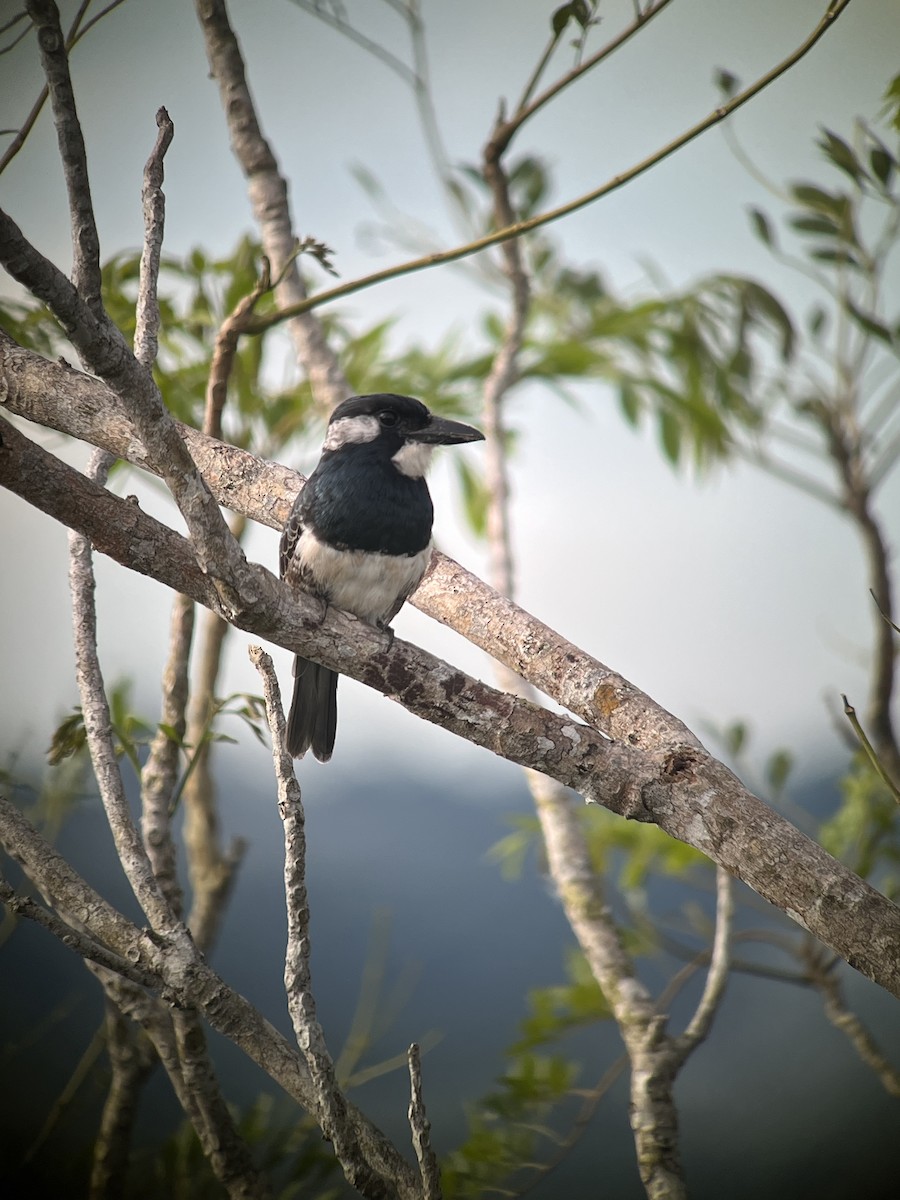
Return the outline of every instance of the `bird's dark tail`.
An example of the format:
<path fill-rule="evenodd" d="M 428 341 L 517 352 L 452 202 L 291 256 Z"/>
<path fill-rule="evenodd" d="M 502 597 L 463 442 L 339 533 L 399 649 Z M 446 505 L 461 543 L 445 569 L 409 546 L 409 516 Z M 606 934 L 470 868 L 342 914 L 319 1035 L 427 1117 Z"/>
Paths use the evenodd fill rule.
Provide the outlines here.
<path fill-rule="evenodd" d="M 337 715 L 336 699 L 338 674 L 330 669 L 296 655 L 294 663 L 294 685 L 292 702 L 288 720 L 286 741 L 288 752 L 294 757 L 302 757 L 310 747 L 317 760 L 324 762 L 331 758 L 335 740 Z"/>

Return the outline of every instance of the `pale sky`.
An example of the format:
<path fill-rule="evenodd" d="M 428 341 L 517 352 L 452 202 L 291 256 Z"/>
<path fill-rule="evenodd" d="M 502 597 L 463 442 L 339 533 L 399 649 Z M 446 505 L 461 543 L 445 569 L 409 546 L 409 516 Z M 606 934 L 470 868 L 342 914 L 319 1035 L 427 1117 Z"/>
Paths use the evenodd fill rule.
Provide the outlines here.
<path fill-rule="evenodd" d="M 702 734 L 702 721 L 748 720 L 762 750 L 790 744 L 809 770 L 838 747 L 822 697 L 846 690 L 862 707 L 865 681 L 858 664 L 870 638 L 870 608 L 858 545 L 847 525 L 806 498 L 747 469 L 721 468 L 700 484 L 672 475 L 650 431 L 638 436 L 624 425 L 613 398 L 596 385 L 577 414 L 535 387 L 512 402 L 511 420 L 522 436 L 512 469 L 519 603 L 651 694 Z M 396 247 L 376 252 L 360 231 L 375 215 L 349 169 L 360 163 L 377 175 L 391 200 L 450 246 L 456 237 L 428 165 L 410 94 L 382 65 L 286 0 L 236 0 L 231 6 L 262 123 L 290 184 L 297 230 L 328 242 L 344 280 L 402 258 Z M 167 251 L 179 255 L 195 245 L 223 256 L 253 227 L 245 186 L 228 148 L 227 135 L 190 4 L 132 0 L 102 22 L 73 55 L 73 72 L 85 130 L 104 257 L 140 245 L 140 171 L 155 137 L 154 110 L 166 104 L 177 130 L 166 164 Z M 713 73 L 723 66 L 748 83 L 797 46 L 825 8 L 825 1 L 676 0 L 623 52 L 533 121 L 516 148 L 543 156 L 554 172 L 554 204 L 592 188 L 668 141 L 717 104 Z M 640 179 L 554 228 L 572 260 L 596 267 L 632 296 L 649 290 L 646 262 L 676 285 L 713 270 L 751 273 L 788 297 L 803 302 L 807 290 L 773 262 L 748 230 L 747 206 L 778 207 L 736 161 L 716 129 Z M 742 144 L 771 178 L 829 178 L 812 144 L 821 124 L 847 134 L 855 115 L 876 116 L 900 46 L 900 8 L 874 0 L 857 0 L 802 64 L 738 114 Z M 0 582 L 4 676 L 0 711 L 6 746 L 40 754 L 61 714 L 76 702 L 65 586 L 64 531 L 6 494 L 0 496 L 4 569 Z M 517 1 L 425 3 L 435 99 L 451 161 L 476 161 L 502 95 L 515 100 L 546 38 L 549 4 Z M 140 708 L 152 717 L 169 613 L 165 591 L 104 561 L 100 566 L 101 651 L 107 676 L 136 675 Z M 483 296 L 452 269 L 408 277 L 352 297 L 343 309 L 364 323 L 399 314 L 398 339 L 434 341 L 452 327 L 476 340 Z M 491 757 L 421 723 L 347 681 L 341 687 L 338 747 L 330 772 L 377 747 L 388 765 L 417 751 L 459 765 L 485 766 Z M 51 121 L 45 112 L 22 153 L 0 180 L 0 199 L 43 253 L 66 266 L 68 225 Z M 33 46 L 7 56 L 0 85 L 0 128 L 17 127 L 41 85 Z M 484 571 L 483 550 L 462 529 L 445 460 L 434 474 L 438 542 L 477 573 Z M 489 679 L 485 656 L 421 615 L 408 611 L 396 621 L 397 632 Z M 406 57 L 406 41 L 389 5 L 346 5 L 372 35 Z M 234 634 L 225 689 L 259 690 L 241 634 Z M 900 534 L 900 486 L 895 479 L 880 495 L 881 516 L 895 544 Z M 277 534 L 257 529 L 247 546 L 251 556 L 276 568 Z M 309 470 L 316 453 L 298 453 L 291 464 Z M 598 45 L 617 25 L 611 15 L 591 44 Z M 160 511 L 155 491 L 143 491 L 148 507 Z"/>

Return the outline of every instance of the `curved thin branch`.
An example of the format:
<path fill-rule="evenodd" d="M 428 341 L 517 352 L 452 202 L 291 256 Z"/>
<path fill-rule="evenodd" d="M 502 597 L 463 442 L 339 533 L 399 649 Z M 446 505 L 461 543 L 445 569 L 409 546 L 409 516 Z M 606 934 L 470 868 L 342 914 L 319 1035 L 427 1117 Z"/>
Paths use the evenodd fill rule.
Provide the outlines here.
<path fill-rule="evenodd" d="M 96 613 L 94 603 L 94 577 L 90 542 L 80 534 L 70 531 L 70 579 L 76 660 L 76 673 L 87 741 L 94 772 L 118 855 L 135 896 L 154 929 L 165 934 L 177 933 L 179 924 L 154 874 L 142 842 L 132 820 L 112 738 L 110 713 L 97 653 Z M 94 450 L 88 476 L 104 483 L 111 457 L 104 451 Z"/>
<path fill-rule="evenodd" d="M 634 20 L 606 45 L 568 71 L 533 100 L 529 99 L 534 85 L 529 83 L 518 106 L 512 116 L 507 120 L 500 122 L 495 136 L 500 152 L 505 150 L 523 124 L 541 108 L 561 92 L 611 55 L 629 40 L 669 4 L 671 0 L 657 0 L 645 10 L 638 10 Z M 548 58 L 559 38 L 554 38 L 544 58 Z"/>
<path fill-rule="evenodd" d="M 89 309 L 96 314 L 102 313 L 100 255 L 100 245 L 91 196 L 86 151 L 69 72 L 66 42 L 60 26 L 58 10 L 53 0 L 26 0 L 26 10 L 34 23 L 50 96 L 67 190 L 72 231 L 73 263 L 73 284 Z"/>
<path fill-rule="evenodd" d="M 250 332 L 261 333 L 279 323 L 346 296 L 391 279 L 462 259 L 556 221 L 591 204 L 635 179 L 732 114 L 800 61 L 832 26 L 851 0 L 835 0 L 814 29 L 798 48 L 753 83 L 661 148 L 600 186 L 562 205 L 500 229 L 453 249 L 427 255 L 393 266 L 321 292 L 275 312 L 255 319 Z"/>
<path fill-rule="evenodd" d="M 134 337 L 134 352 L 138 362 L 148 369 L 152 367 L 157 357 L 160 316 L 158 300 L 158 280 L 164 229 L 165 203 L 162 187 L 164 179 L 164 157 L 174 136 L 174 126 L 165 108 L 161 107 L 155 115 L 159 132 L 156 142 L 144 168 L 142 194 L 144 225 L 144 239 L 139 272 L 139 288 L 136 311 L 136 325 Z"/>

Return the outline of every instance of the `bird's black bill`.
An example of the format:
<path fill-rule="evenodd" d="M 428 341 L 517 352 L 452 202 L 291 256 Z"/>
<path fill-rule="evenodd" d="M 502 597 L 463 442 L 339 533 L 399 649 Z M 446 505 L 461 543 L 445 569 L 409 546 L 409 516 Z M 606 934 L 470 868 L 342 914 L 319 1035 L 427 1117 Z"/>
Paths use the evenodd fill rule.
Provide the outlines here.
<path fill-rule="evenodd" d="M 406 434 L 406 440 L 426 444 L 449 445 L 484 440 L 484 436 L 481 432 L 470 426 L 463 423 L 432 415 L 429 424 L 423 428 Z"/>

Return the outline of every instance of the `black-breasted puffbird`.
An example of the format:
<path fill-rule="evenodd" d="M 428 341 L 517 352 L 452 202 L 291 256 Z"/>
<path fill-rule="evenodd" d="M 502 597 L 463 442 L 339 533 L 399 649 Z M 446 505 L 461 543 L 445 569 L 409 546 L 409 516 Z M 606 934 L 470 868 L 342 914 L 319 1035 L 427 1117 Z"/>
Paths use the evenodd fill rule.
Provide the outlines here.
<path fill-rule="evenodd" d="M 417 399 L 390 393 L 353 397 L 339 404 L 331 415 L 320 460 L 295 502 L 280 542 L 280 575 L 287 583 L 379 628 L 385 629 L 423 577 L 432 553 L 433 506 L 425 478 L 434 446 L 483 440 L 483 434 L 468 425 L 437 416 Z M 331 758 L 335 739 L 337 672 L 299 656 L 295 656 L 293 697 L 287 728 L 287 749 L 293 757 L 302 757 L 309 748 L 320 762 Z"/>

